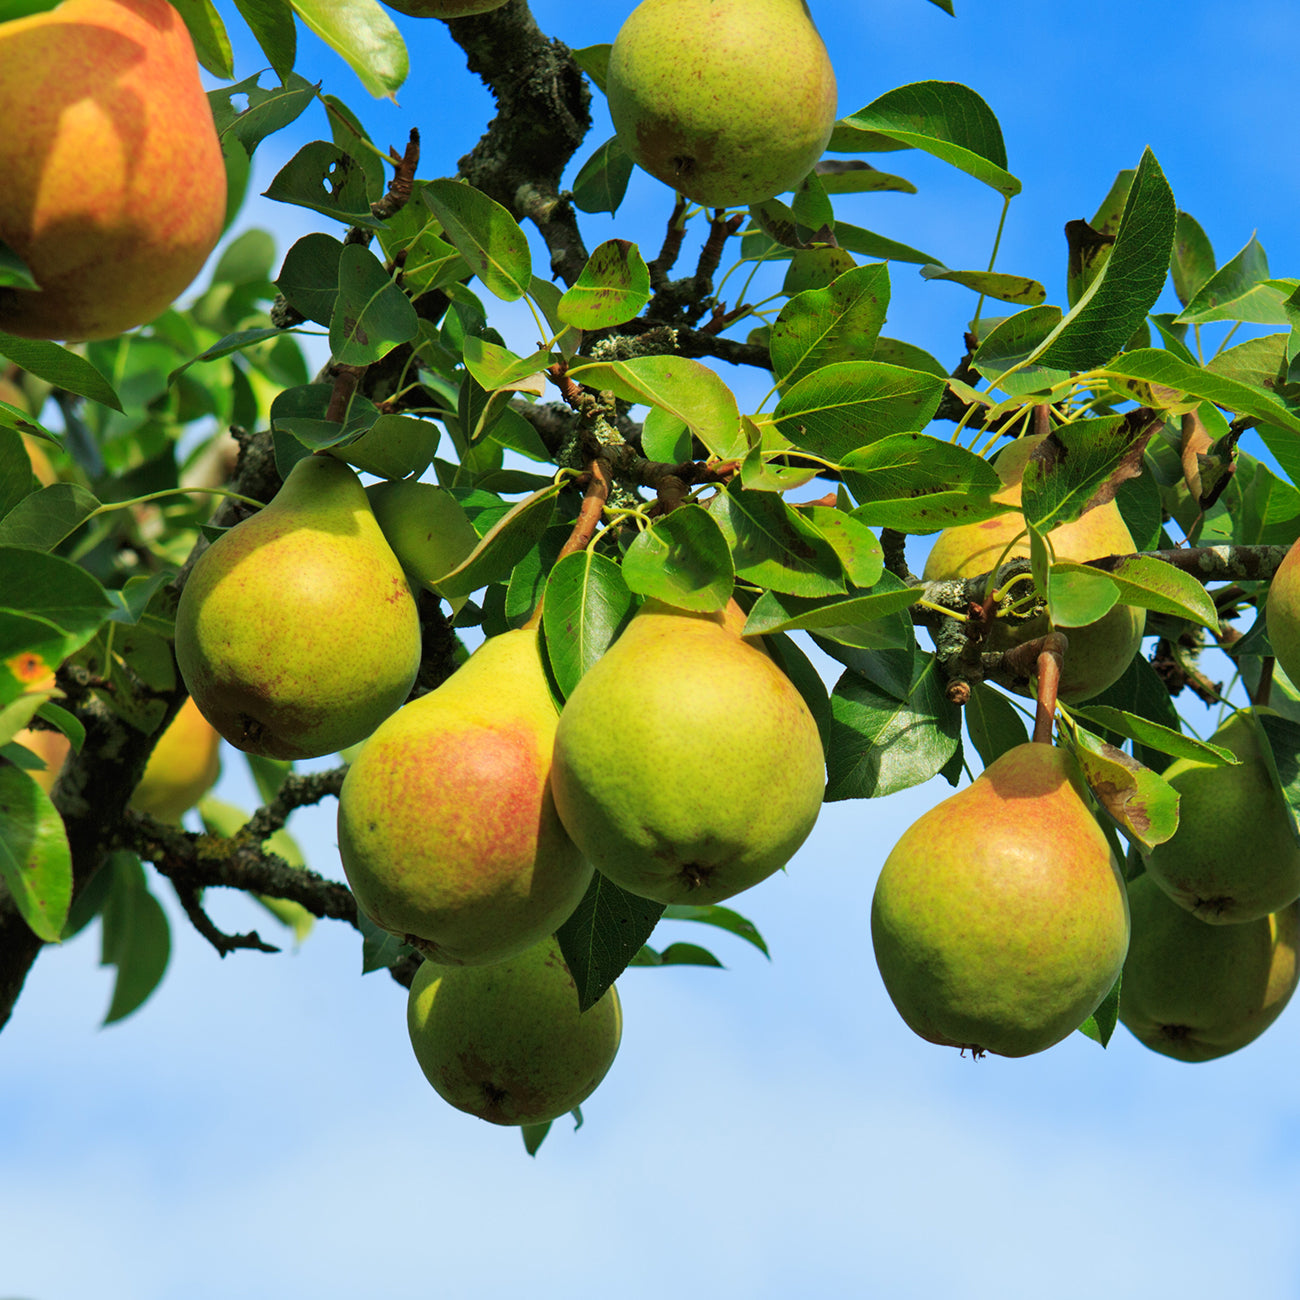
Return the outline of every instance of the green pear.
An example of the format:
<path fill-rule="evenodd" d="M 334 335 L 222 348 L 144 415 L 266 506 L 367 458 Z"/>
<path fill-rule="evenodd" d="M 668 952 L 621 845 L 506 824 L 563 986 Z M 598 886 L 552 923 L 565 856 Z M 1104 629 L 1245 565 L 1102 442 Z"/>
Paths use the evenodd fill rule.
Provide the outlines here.
<path fill-rule="evenodd" d="M 1300 937 L 1300 901 L 1273 914 L 1236 925 L 1208 925 L 1174 903 L 1146 873 L 1128 884 L 1133 933 L 1121 985 L 1119 1017 L 1138 1039 L 1154 1051 L 1183 1061 L 1198 1062 L 1222 1057 L 1252 1042 L 1278 1017 L 1294 992 L 1300 975 L 1296 952 Z"/>
<path fill-rule="evenodd" d="M 390 7 L 409 16 L 425 18 L 437 18 L 446 20 L 490 12 L 503 6 L 508 0 L 384 0 Z"/>
<path fill-rule="evenodd" d="M 426 960 L 415 974 L 408 1001 L 408 1028 L 416 1059 L 432 1087 L 454 1107 L 501 1125 L 537 1124 L 558 1118 L 581 1104 L 604 1078 L 616 1055 L 621 1037 L 621 1008 L 616 990 L 612 985 L 592 1007 L 580 1013 L 576 987 L 554 937 L 548 937 L 509 960 L 487 966 L 445 967 Z"/>
<path fill-rule="evenodd" d="M 197 561 L 183 589 L 176 617 L 176 655 L 181 674 L 200 711 L 225 739 L 244 751 L 284 759 L 301 759 L 333 753 L 363 739 L 408 697 L 420 661 L 421 635 L 415 603 L 400 565 L 383 538 L 359 479 L 349 467 L 330 456 L 312 455 L 299 460 L 271 503 L 218 538 Z"/>
<path fill-rule="evenodd" d="M 1075 758 L 1047 744 L 1027 742 L 1004 753 L 968 786 L 929 810 L 903 834 L 884 864 L 874 894 L 871 925 L 876 960 L 889 995 L 906 1023 L 921 1037 L 938 1044 L 1014 1057 L 1045 1050 L 1071 1033 L 1096 1009 L 1120 973 L 1130 936 L 1127 901 L 1119 865 L 1083 797 L 1083 783 Z"/>
<path fill-rule="evenodd" d="M 1146 872 L 1176 902 L 1207 923 L 1237 924 L 1266 917 L 1300 897 L 1300 846 L 1296 838 L 1294 817 L 1279 786 L 1268 742 L 1251 710 L 1231 716 L 1211 738 L 1211 742 L 1228 749 L 1241 761 L 1236 765 L 1215 766 L 1189 759 L 1177 759 L 1162 775 L 1179 795 L 1179 822 L 1175 835 L 1146 854 Z"/>
<path fill-rule="evenodd" d="M 366 743 L 347 774 L 339 797 L 338 832 L 341 861 L 359 905 L 377 925 L 414 943 L 428 957 L 445 965 L 491 963 L 513 956 L 555 930 L 580 902 L 593 873 L 558 819 L 548 783 L 557 713 L 542 666 L 537 630 L 524 627 L 491 638 L 439 688 L 399 709 Z"/>
<path fill-rule="evenodd" d="M 185 21 L 167 0 L 65 0 L 53 7 L 0 23 L 0 174 L 0 238 L 27 264 L 39 288 L 0 287 L 0 330 L 25 337 L 85 340 L 112 336 L 159 316 L 198 274 L 221 234 L 226 212 L 227 182 L 221 147 Z"/>
<path fill-rule="evenodd" d="M 1292 682 L 1300 683 L 1300 541 L 1292 546 L 1274 575 L 1269 588 L 1265 611 L 1267 632 L 1277 661 Z"/>
<path fill-rule="evenodd" d="M 455 569 L 474 549 L 480 540 L 462 506 L 449 491 L 441 486 L 412 479 L 383 481 L 365 489 L 380 527 L 413 584 L 436 592 L 437 581 Z"/>
<path fill-rule="evenodd" d="M 832 65 L 804 0 L 643 0 L 623 24 L 610 52 L 606 81 L 610 113 L 621 145 L 638 165 L 689 198 L 712 208 L 759 203 L 798 186 L 818 161 L 829 139 L 836 116 L 836 83 Z"/>
<path fill-rule="evenodd" d="M 1145 610 L 1117 604 L 1098 620 L 1084 627 L 1063 627 L 1069 641 L 1058 695 L 1065 702 L 1081 702 L 1101 692 L 1120 678 L 1139 649 L 1145 626 Z M 1029 556 L 1030 549 L 1024 516 L 1016 509 L 977 523 L 953 526 L 940 532 L 926 560 L 923 576 L 928 582 L 971 577 L 994 570 L 1002 561 Z M 1058 560 L 1084 561 L 1112 554 L 1128 554 L 1135 550 L 1131 535 L 1113 499 L 1047 534 Z M 1005 485 L 992 499 L 1016 507 L 1021 502 L 1021 478 L 1030 454 L 1044 435 L 1019 438 L 999 455 L 996 468 Z M 988 650 L 1003 651 L 1045 634 L 1052 626 L 1046 616 L 1013 624 L 1005 619 L 996 620 L 985 645 Z"/>
<path fill-rule="evenodd" d="M 649 599 L 613 645 L 582 677 L 563 708 L 557 732 L 552 784 L 559 813 L 575 842 L 604 875 L 635 894 L 667 903 L 713 904 L 749 887 L 785 865 L 809 833 L 819 813 L 825 782 L 823 751 L 816 723 L 798 691 L 765 653 L 740 635 L 741 613 L 691 613 Z"/>

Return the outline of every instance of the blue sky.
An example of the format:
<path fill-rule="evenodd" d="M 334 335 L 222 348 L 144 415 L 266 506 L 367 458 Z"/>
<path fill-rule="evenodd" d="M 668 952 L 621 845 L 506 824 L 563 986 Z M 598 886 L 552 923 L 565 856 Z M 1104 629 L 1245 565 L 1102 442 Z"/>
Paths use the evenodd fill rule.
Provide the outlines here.
<path fill-rule="evenodd" d="M 404 993 L 382 974 L 359 979 L 360 942 L 350 929 L 322 922 L 298 953 L 217 957 L 174 909 L 173 967 L 155 999 L 126 1023 L 98 1030 L 111 988 L 94 931 L 40 960 L 0 1045 L 0 1295 L 37 1300 L 248 1300 L 433 1294 L 467 1300 L 530 1297 L 889 1297 L 1220 1297 L 1242 1291 L 1293 1295 L 1300 1286 L 1300 1111 L 1296 1008 L 1253 1046 L 1221 1061 L 1192 1067 L 1149 1053 L 1121 1028 L 1106 1053 L 1078 1035 L 1036 1058 L 970 1060 L 916 1039 L 893 1012 L 873 966 L 868 921 L 874 876 L 895 838 L 948 788 L 934 785 L 878 801 L 831 805 L 787 871 L 734 901 L 767 936 L 773 960 L 724 935 L 711 944 L 728 969 L 635 970 L 623 977 L 623 1050 L 576 1133 L 561 1121 L 534 1161 L 516 1136 L 450 1110 L 427 1088 L 405 1042 Z M 960 0 L 955 21 L 922 0 L 819 0 L 812 7 L 836 64 L 843 114 L 908 80 L 952 78 L 978 89 L 999 116 L 1024 194 L 1013 203 L 998 267 L 1045 280 L 1051 302 L 1063 299 L 1065 221 L 1090 215 L 1115 176 L 1152 146 L 1182 207 L 1199 218 L 1223 262 L 1256 232 L 1278 276 L 1297 273 L 1299 195 L 1289 96 L 1300 18 L 1289 2 L 1057 5 Z M 423 129 L 426 175 L 451 173 L 491 108 L 441 24 L 400 18 L 417 70 L 396 105 L 366 102 L 346 66 L 305 39 L 302 71 L 364 111 L 376 141 L 401 145 L 411 124 Z M 878 195 L 846 218 L 942 255 L 952 267 L 984 266 L 1000 207 L 991 191 L 926 159 L 900 152 L 875 160 L 916 180 L 919 196 Z M 955 362 L 971 295 L 897 267 L 888 330 Z M 618 232 L 656 247 L 672 198 L 656 181 L 637 176 L 624 215 L 588 221 L 588 246 Z M 630 5 L 535 2 L 540 25 L 575 46 L 612 39 Z M 298 815 L 292 827 L 318 870 L 338 875 L 332 805 Z M 313 227 L 309 214 L 252 200 L 243 220 L 274 229 L 282 247 Z M 297 145 L 325 131 L 319 114 L 258 153 L 260 189 Z M 242 898 L 211 896 L 215 918 L 230 929 L 261 923 Z M 242 761 L 228 751 L 220 796 L 251 807 Z M 703 940 L 706 932 L 679 922 L 671 938 Z M 260 65 L 245 45 L 238 75 Z"/>

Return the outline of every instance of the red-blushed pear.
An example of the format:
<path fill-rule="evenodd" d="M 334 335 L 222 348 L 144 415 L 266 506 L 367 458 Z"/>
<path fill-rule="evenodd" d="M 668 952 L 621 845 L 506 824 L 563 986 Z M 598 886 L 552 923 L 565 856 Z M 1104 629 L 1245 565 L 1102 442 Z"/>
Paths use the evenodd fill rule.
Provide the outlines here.
<path fill-rule="evenodd" d="M 0 237 L 27 265 L 40 289 L 0 288 L 0 330 L 27 337 L 84 340 L 111 336 L 152 319 L 169 306 L 197 275 L 220 236 L 225 216 L 227 185 L 221 149 L 188 32 L 177 10 L 165 0 L 65 0 L 54 8 L 0 24 Z"/>
<path fill-rule="evenodd" d="M 643 0 L 625 21 L 610 51 L 606 83 L 610 111 L 620 143 L 635 163 L 688 198 L 712 208 L 760 203 L 799 185 L 818 161 L 830 137 L 836 115 L 836 82 L 831 62 L 804 0 Z"/>
<path fill-rule="evenodd" d="M 427 18 L 451 19 L 486 13 L 504 6 L 507 0 L 383 0 L 392 8 L 409 16 Z"/>
<path fill-rule="evenodd" d="M 1078 763 L 1062 749 L 1029 741 L 1004 753 L 967 787 L 934 806 L 904 833 L 884 863 L 874 894 L 871 925 L 876 960 L 889 995 L 906 1023 L 921 1037 L 938 1044 L 1014 1057 L 1042 1051 L 1070 1034 L 1096 1009 L 1119 975 L 1128 946 L 1129 918 L 1120 867 L 1085 801 Z"/>
<path fill-rule="evenodd" d="M 1190 759 L 1177 759 L 1161 774 L 1179 795 L 1179 822 L 1175 835 L 1146 854 L 1146 873 L 1171 899 L 1206 923 L 1237 924 L 1266 917 L 1300 897 L 1300 845 L 1296 840 L 1294 816 L 1279 786 L 1257 717 L 1247 710 L 1234 714 L 1213 735 L 1210 741 L 1231 751 L 1241 761 L 1237 764 L 1216 766 Z"/>
<path fill-rule="evenodd" d="M 228 530 L 199 557 L 180 596 L 175 628 L 176 657 L 184 682 L 200 711 L 225 739 L 244 751 L 284 759 L 300 759 L 334 753 L 365 738 L 408 697 L 420 663 L 421 635 L 415 603 L 403 571 L 380 531 L 361 483 L 350 467 L 328 455 L 309 455 L 296 463 L 275 498 L 259 512 Z"/>
<path fill-rule="evenodd" d="M 581 1104 L 604 1078 L 616 1055 L 621 1037 L 621 1007 L 613 985 L 586 1012 L 580 1012 L 576 987 L 554 938 L 549 936 L 511 959 L 487 966 L 445 967 L 426 960 L 414 976 L 408 1001 L 408 1029 L 416 1059 L 432 1087 L 454 1107 L 500 1125 L 538 1124 L 558 1118 Z"/>
<path fill-rule="evenodd" d="M 1146 873 L 1128 884 L 1133 933 L 1121 983 L 1119 1017 L 1143 1044 L 1159 1053 L 1191 1063 L 1222 1057 L 1254 1041 L 1279 1016 L 1296 989 L 1298 976 L 1297 947 L 1300 942 L 1300 901 L 1270 915 L 1235 925 L 1209 925 L 1174 903 Z"/>
<path fill-rule="evenodd" d="M 557 817 L 548 781 L 558 714 L 546 681 L 536 629 L 520 627 L 490 638 L 442 686 L 404 706 L 375 731 L 350 767 L 339 796 L 338 833 L 341 861 L 360 908 L 379 926 L 413 943 L 428 957 L 445 965 L 499 962 L 539 942 L 567 919 L 582 897 L 593 873 Z"/>
<path fill-rule="evenodd" d="M 1066 702 L 1079 702 L 1100 693 L 1120 678 L 1139 649 L 1145 625 L 1145 611 L 1118 603 L 1097 621 L 1084 627 L 1062 627 L 1069 641 L 1058 696 Z M 955 526 L 941 531 L 926 560 L 923 577 L 928 581 L 973 577 L 994 570 L 1001 562 L 1030 555 L 1024 516 L 1015 509 L 978 523 Z M 1084 561 L 1114 554 L 1129 554 L 1134 549 L 1131 535 L 1113 499 L 1054 530 L 1047 536 L 1058 560 Z M 1021 479 L 1030 455 L 1043 436 L 1022 437 L 1002 451 L 995 467 L 1005 486 L 992 498 L 997 502 L 1017 507 L 1021 501 Z M 996 620 L 985 647 L 990 650 L 1005 650 L 1045 634 L 1051 627 L 1046 615 L 1014 624 L 1005 619 Z"/>
<path fill-rule="evenodd" d="M 1293 682 L 1300 683 L 1300 542 L 1296 542 L 1290 549 L 1274 575 L 1269 588 L 1265 612 L 1268 636 L 1278 663 Z"/>
<path fill-rule="evenodd" d="M 575 843 L 603 874 L 633 893 L 665 903 L 710 904 L 749 888 L 785 865 L 808 836 L 820 811 L 825 782 L 823 751 L 817 725 L 798 691 L 767 654 L 739 634 L 744 617 L 738 607 L 715 613 L 691 613 L 648 599 L 607 652 L 583 676 L 565 703 L 557 730 L 552 781 L 557 809 Z"/>

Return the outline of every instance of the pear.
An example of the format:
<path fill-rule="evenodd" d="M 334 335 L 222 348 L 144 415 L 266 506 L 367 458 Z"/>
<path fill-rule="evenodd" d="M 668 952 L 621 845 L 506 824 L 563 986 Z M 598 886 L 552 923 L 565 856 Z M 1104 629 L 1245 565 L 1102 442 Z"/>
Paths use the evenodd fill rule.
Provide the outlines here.
<path fill-rule="evenodd" d="M 928 811 L 902 835 L 884 864 L 874 893 L 871 924 L 875 956 L 888 993 L 905 1022 L 920 1036 L 934 1043 L 1013 1057 L 1043 1051 L 1071 1033 L 1096 1009 L 1119 975 L 1128 945 L 1129 921 L 1125 890 L 1118 863 L 1082 796 L 1083 786 L 1077 762 L 1063 750 L 1028 741 L 1004 753 L 970 785 Z"/>
<path fill-rule="evenodd" d="M 222 232 L 228 188 L 222 154 L 190 38 L 179 12 L 165 0 L 65 0 L 57 6 L 0 24 L 0 176 L 0 237 L 27 265 L 40 289 L 0 288 L 0 330 L 26 337 L 84 340 L 107 337 L 150 320 L 167 308 L 197 275 Z"/>
<path fill-rule="evenodd" d="M 1271 580 L 1265 610 L 1267 631 L 1277 662 L 1293 683 L 1300 683 L 1300 542 L 1293 544 Z"/>
<path fill-rule="evenodd" d="M 1100 693 L 1120 678 L 1139 649 L 1145 626 L 1145 611 L 1118 603 L 1097 621 L 1081 628 L 1064 627 L 1069 642 L 1058 697 L 1067 702 L 1080 702 Z M 1024 516 L 1015 509 L 976 524 L 960 525 L 941 531 L 926 561 L 923 576 L 928 582 L 971 577 L 994 570 L 1002 561 L 1029 556 L 1029 543 Z M 1052 530 L 1048 537 L 1058 560 L 1082 561 L 1134 551 L 1131 535 L 1113 499 L 1088 511 L 1076 520 Z M 1044 435 L 1019 438 L 999 455 L 996 468 L 1005 486 L 992 499 L 1016 507 L 1021 502 L 1021 478 L 1031 452 Z M 985 648 L 1002 651 L 1044 635 L 1051 627 L 1047 615 L 1013 625 L 1005 619 L 996 620 Z"/>
<path fill-rule="evenodd" d="M 401 567 L 383 537 L 358 478 L 348 466 L 329 456 L 311 454 L 296 463 L 274 501 L 218 538 L 197 561 L 183 590 L 176 616 L 176 655 L 181 674 L 200 711 L 224 738 L 244 751 L 284 759 L 298 759 L 330 754 L 362 740 L 407 698 L 419 667 L 421 638 L 417 609 Z"/>
<path fill-rule="evenodd" d="M 593 874 L 557 818 L 548 783 L 557 713 L 544 672 L 536 629 L 522 627 L 489 639 L 439 688 L 403 707 L 374 732 L 350 768 L 340 792 L 338 815 L 339 849 L 346 875 L 360 907 L 377 925 L 414 943 L 427 956 L 445 965 L 497 962 L 521 952 L 554 931 L 579 903 Z"/>
<path fill-rule="evenodd" d="M 576 988 L 554 937 L 548 937 L 513 958 L 488 966 L 444 967 L 425 960 L 414 977 L 408 1001 L 408 1028 L 416 1059 L 432 1087 L 454 1107 L 501 1125 L 537 1124 L 553 1120 L 580 1105 L 598 1086 L 615 1058 L 621 1037 L 621 1008 L 616 990 L 612 985 L 592 1007 L 580 1013 Z"/>
<path fill-rule="evenodd" d="M 1252 1042 L 1278 1017 L 1295 990 L 1300 972 L 1296 950 L 1300 940 L 1300 902 L 1294 902 L 1278 912 L 1236 925 L 1208 925 L 1174 903 L 1146 873 L 1128 884 L 1133 933 L 1121 985 L 1119 1017 L 1138 1039 L 1154 1051 L 1183 1061 L 1196 1062 L 1222 1057 Z"/>
<path fill-rule="evenodd" d="M 199 711 L 190 697 L 184 703 L 155 745 L 141 778 L 130 800 L 130 807 L 166 822 L 178 823 L 185 812 L 196 805 L 215 783 L 220 773 L 220 736 Z"/>
<path fill-rule="evenodd" d="M 643 0 L 623 24 L 610 52 L 606 81 L 610 113 L 620 142 L 634 162 L 687 197 L 712 208 L 759 203 L 798 186 L 819 159 L 829 139 L 836 117 L 836 82 L 830 60 L 804 0 Z"/>
<path fill-rule="evenodd" d="M 692 613 L 648 599 L 609 650 L 583 676 L 565 704 L 557 730 L 552 785 L 559 814 L 575 842 L 602 873 L 632 893 L 666 903 L 712 904 L 746 889 L 785 865 L 807 836 L 818 816 L 825 784 L 823 751 L 817 726 L 802 697 L 769 656 L 741 637 L 742 612 Z"/>
<path fill-rule="evenodd" d="M 52 730 L 23 728 L 15 734 L 14 740 L 43 760 L 46 766 L 42 769 L 29 770 L 29 774 L 46 793 L 50 793 L 71 750 L 70 740 L 60 732 Z"/>
<path fill-rule="evenodd" d="M 1215 766 L 1189 759 L 1178 759 L 1161 774 L 1179 795 L 1179 821 L 1175 835 L 1146 854 L 1146 872 L 1177 903 L 1208 923 L 1237 924 L 1266 917 L 1300 897 L 1300 845 L 1296 840 L 1294 816 L 1278 784 L 1266 738 L 1249 710 L 1231 716 L 1211 737 L 1211 743 L 1227 748 L 1241 761 L 1236 765 Z"/>

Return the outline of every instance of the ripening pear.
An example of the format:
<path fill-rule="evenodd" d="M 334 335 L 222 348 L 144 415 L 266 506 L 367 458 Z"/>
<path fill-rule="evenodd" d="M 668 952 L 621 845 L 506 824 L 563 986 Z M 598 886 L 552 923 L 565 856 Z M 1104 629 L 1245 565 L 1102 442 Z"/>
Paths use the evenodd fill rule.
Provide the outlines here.
<path fill-rule="evenodd" d="M 1178 904 L 1208 923 L 1235 924 L 1260 919 L 1300 898 L 1300 845 L 1297 841 L 1294 816 L 1278 784 L 1268 744 L 1252 711 L 1234 713 L 1211 737 L 1211 743 L 1227 748 L 1240 760 L 1239 764 L 1216 766 L 1190 759 L 1177 759 L 1161 774 L 1179 795 L 1179 821 L 1175 835 L 1146 854 L 1146 873 Z"/>
<path fill-rule="evenodd" d="M 199 711 L 192 698 L 188 698 L 156 743 L 130 801 L 130 807 L 163 821 L 175 823 L 213 787 L 220 773 L 220 736 Z"/>
<path fill-rule="evenodd" d="M 554 938 L 549 936 L 511 959 L 486 966 L 448 967 L 425 961 L 414 976 L 408 1001 L 408 1031 L 418 1063 L 432 1087 L 454 1107 L 500 1125 L 539 1124 L 558 1118 L 581 1104 L 598 1086 L 614 1060 L 621 1038 L 621 1008 L 616 990 L 612 985 L 593 1006 L 580 1013 L 576 986 Z"/>
<path fill-rule="evenodd" d="M 50 793 L 71 750 L 70 740 L 60 731 L 24 728 L 16 733 L 14 740 L 41 758 L 46 766 L 42 769 L 29 770 L 29 774 L 46 793 Z"/>
<path fill-rule="evenodd" d="M 176 657 L 185 684 L 201 712 L 225 739 L 244 751 L 284 759 L 301 759 L 334 753 L 363 739 L 407 698 L 420 662 L 421 636 L 416 606 L 403 571 L 381 533 L 358 477 L 346 464 L 327 455 L 311 455 L 297 461 L 275 498 L 261 511 L 228 530 L 199 557 L 183 589 L 176 617 Z"/>
<path fill-rule="evenodd" d="M 384 0 L 389 7 L 413 17 L 451 19 L 486 13 L 502 7 L 508 0 Z"/>
<path fill-rule="evenodd" d="M 557 714 L 542 664 L 537 630 L 521 627 L 488 639 L 442 686 L 404 706 L 375 731 L 349 769 L 339 796 L 338 831 L 341 860 L 359 906 L 377 925 L 413 943 L 429 958 L 445 965 L 496 962 L 515 955 L 552 933 L 580 902 L 593 873 L 558 819 L 548 781 Z"/>
<path fill-rule="evenodd" d="M 620 29 L 609 56 L 606 84 L 610 112 L 620 143 L 631 158 L 644 169 L 688 198 L 712 208 L 759 203 L 798 186 L 818 161 L 830 137 L 836 115 L 836 83 L 832 64 L 804 0 L 642 0 Z"/>
<path fill-rule="evenodd" d="M 1271 581 L 1265 610 L 1267 631 L 1277 661 L 1292 682 L 1300 683 L 1300 542 L 1292 545 Z"/>
<path fill-rule="evenodd" d="M 1234 925 L 1208 925 L 1172 901 L 1147 873 L 1128 883 L 1133 932 L 1121 984 L 1119 1015 L 1122 1022 L 1151 1050 L 1183 1061 L 1198 1062 L 1225 1056 L 1255 1040 L 1283 1011 L 1298 984 L 1297 946 L 1300 942 L 1300 901 L 1265 917 Z"/>
<path fill-rule="evenodd" d="M 871 925 L 875 957 L 888 993 L 904 1020 L 919 1036 L 938 1044 L 1014 1057 L 1042 1051 L 1069 1035 L 1096 1009 L 1120 973 L 1128 946 L 1129 920 L 1125 888 L 1118 863 L 1084 799 L 1082 778 L 1076 760 L 1062 749 L 1028 741 L 1007 751 L 966 787 L 929 810 L 903 834 L 884 864 L 874 894 Z"/>
<path fill-rule="evenodd" d="M 1100 693 L 1120 678 L 1139 649 L 1145 626 L 1145 611 L 1118 603 L 1097 621 L 1084 627 L 1062 627 L 1069 641 L 1058 696 L 1065 702 L 1080 702 Z M 926 561 L 923 576 L 928 581 L 973 577 L 994 570 L 1001 562 L 1029 556 L 1030 549 L 1024 516 L 1016 509 L 978 523 L 953 526 L 940 532 Z M 1084 561 L 1114 554 L 1128 554 L 1134 551 L 1131 535 L 1113 499 L 1047 534 L 1057 560 Z M 1021 476 L 1035 446 L 1042 441 L 1042 435 L 1020 438 L 1001 452 L 995 467 L 1005 486 L 992 499 L 1016 507 L 1021 502 Z M 1044 635 L 1052 627 L 1045 613 L 1041 618 L 1014 624 L 998 619 L 985 645 L 988 650 L 1004 650 Z"/>
<path fill-rule="evenodd" d="M 86 340 L 111 336 L 150 320 L 169 306 L 199 272 L 221 234 L 226 212 L 227 184 L 222 153 L 191 40 L 180 12 L 164 0 L 64 0 L 54 7 L 0 24 L 0 171 L 0 237 L 27 265 L 40 289 L 0 288 L 0 330 L 25 337 Z"/>
<path fill-rule="evenodd" d="M 741 636 L 742 612 L 692 613 L 648 599 L 607 652 L 583 676 L 565 704 L 557 730 L 552 784 L 559 814 L 577 845 L 602 873 L 632 893 L 666 903 L 712 904 L 750 887 L 785 865 L 805 839 L 818 817 L 825 784 L 824 756 L 817 726 L 801 695 L 768 655 Z"/>

